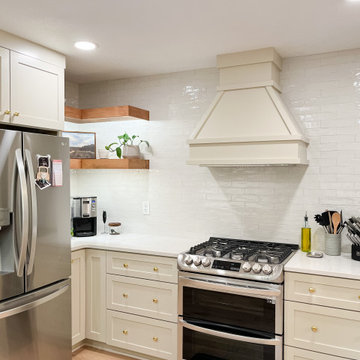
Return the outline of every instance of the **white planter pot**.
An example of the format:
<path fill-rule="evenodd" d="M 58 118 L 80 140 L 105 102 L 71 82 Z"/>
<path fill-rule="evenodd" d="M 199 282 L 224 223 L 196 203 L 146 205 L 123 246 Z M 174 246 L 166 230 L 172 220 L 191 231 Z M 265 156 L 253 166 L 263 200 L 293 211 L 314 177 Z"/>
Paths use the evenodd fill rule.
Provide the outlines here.
<path fill-rule="evenodd" d="M 125 145 L 123 148 L 123 158 L 127 159 L 128 158 L 140 158 L 140 150 L 138 145 Z"/>

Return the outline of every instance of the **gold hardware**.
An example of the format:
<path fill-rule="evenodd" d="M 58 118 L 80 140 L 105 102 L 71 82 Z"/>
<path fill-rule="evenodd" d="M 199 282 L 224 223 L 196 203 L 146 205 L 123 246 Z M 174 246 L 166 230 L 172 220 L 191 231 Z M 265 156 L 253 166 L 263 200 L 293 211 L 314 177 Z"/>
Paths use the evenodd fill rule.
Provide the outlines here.
<path fill-rule="evenodd" d="M 123 334 L 126 335 L 128 334 L 128 331 L 127 330 L 123 330 Z"/>
<path fill-rule="evenodd" d="M 358 297 L 359 301 L 360 299 L 360 294 Z"/>
<path fill-rule="evenodd" d="M 71 260 L 72 265 L 74 262 L 74 260 Z"/>
<path fill-rule="evenodd" d="M 128 298 L 128 294 L 124 293 L 123 292 L 123 297 L 126 298 Z"/>
<path fill-rule="evenodd" d="M 154 272 L 158 272 L 159 268 L 158 270 L 158 267 L 154 267 L 153 270 Z"/>
<path fill-rule="evenodd" d="M 316 326 L 312 326 L 311 329 L 314 333 L 318 331 L 318 328 Z"/>
<path fill-rule="evenodd" d="M 310 293 L 315 293 L 316 289 L 315 291 L 315 288 L 310 287 L 309 290 Z"/>
<path fill-rule="evenodd" d="M 156 298 L 155 297 L 152 301 L 154 302 L 152 303 L 158 303 L 158 299 Z"/>
<path fill-rule="evenodd" d="M 13 116 L 19 116 L 21 114 L 18 112 L 14 112 Z"/>
<path fill-rule="evenodd" d="M 124 269 L 125 268 L 128 268 L 128 264 L 123 264 Z"/>
<path fill-rule="evenodd" d="M 11 114 L 11 111 L 9 110 L 7 110 L 3 113 L 6 115 L 7 115 Z"/>
<path fill-rule="evenodd" d="M 153 341 L 156 342 L 158 342 L 159 338 L 158 340 L 158 337 L 153 337 Z"/>

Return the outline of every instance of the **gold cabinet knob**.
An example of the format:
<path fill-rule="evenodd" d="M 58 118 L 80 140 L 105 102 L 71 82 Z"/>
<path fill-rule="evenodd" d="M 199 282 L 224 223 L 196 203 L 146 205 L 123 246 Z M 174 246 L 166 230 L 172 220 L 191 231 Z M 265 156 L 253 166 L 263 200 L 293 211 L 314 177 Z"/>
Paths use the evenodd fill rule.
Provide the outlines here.
<path fill-rule="evenodd" d="M 314 331 L 314 333 L 318 331 L 318 328 L 316 326 L 312 326 L 311 329 L 313 333 Z"/>
<path fill-rule="evenodd" d="M 128 330 L 123 330 L 123 334 L 126 335 L 128 334 Z"/>
<path fill-rule="evenodd" d="M 124 269 L 125 268 L 128 268 L 128 264 L 123 264 Z"/>
<path fill-rule="evenodd" d="M 124 293 L 123 292 L 123 297 L 126 298 L 128 298 L 128 294 Z"/>
<path fill-rule="evenodd" d="M 155 297 L 152 301 L 154 302 L 152 303 L 158 303 L 158 299 L 156 298 Z"/>
<path fill-rule="evenodd" d="M 19 112 L 15 112 L 14 111 L 13 116 L 19 116 L 21 114 Z"/>
<path fill-rule="evenodd" d="M 4 114 L 6 115 L 10 115 L 11 113 L 11 111 L 9 110 L 5 110 Z"/>
<path fill-rule="evenodd" d="M 71 261 L 71 264 L 75 263 L 74 262 L 73 258 Z"/>
<path fill-rule="evenodd" d="M 359 301 L 360 299 L 360 294 L 358 297 Z"/>
<path fill-rule="evenodd" d="M 310 287 L 309 289 L 309 293 L 315 293 L 316 289 L 315 291 L 315 288 Z"/>
<path fill-rule="evenodd" d="M 159 268 L 158 270 L 158 267 L 155 266 L 153 269 L 154 272 L 158 272 Z"/>
<path fill-rule="evenodd" d="M 158 342 L 159 338 L 158 340 L 158 337 L 153 337 L 153 341 L 156 342 Z"/>

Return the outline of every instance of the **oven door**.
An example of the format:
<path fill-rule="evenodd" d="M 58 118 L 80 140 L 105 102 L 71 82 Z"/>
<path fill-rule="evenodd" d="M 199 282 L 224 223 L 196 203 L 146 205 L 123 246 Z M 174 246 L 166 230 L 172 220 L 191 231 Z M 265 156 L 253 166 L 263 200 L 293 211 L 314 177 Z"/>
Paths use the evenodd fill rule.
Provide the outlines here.
<path fill-rule="evenodd" d="M 222 329 L 213 324 L 206 324 L 207 328 L 181 319 L 179 321 L 179 350 L 178 360 L 283 360 L 282 350 L 283 346 L 282 341 L 282 336 L 274 336 L 273 338 L 261 337 L 251 337 L 241 334 L 241 331 L 224 332 Z"/>
<path fill-rule="evenodd" d="M 215 323 L 236 328 L 242 328 L 250 334 L 266 333 L 272 336 L 275 334 L 279 335 L 283 335 L 283 285 L 235 279 L 198 274 L 179 272 L 179 314 L 186 321 L 190 321 L 194 320 L 211 323 Z"/>

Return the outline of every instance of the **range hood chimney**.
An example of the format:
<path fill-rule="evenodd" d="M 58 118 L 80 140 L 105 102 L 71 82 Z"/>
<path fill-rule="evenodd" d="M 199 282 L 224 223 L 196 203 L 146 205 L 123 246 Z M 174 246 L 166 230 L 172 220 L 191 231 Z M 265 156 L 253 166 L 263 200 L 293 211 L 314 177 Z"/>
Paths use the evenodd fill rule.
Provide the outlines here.
<path fill-rule="evenodd" d="M 209 109 L 203 116 L 188 142 L 190 149 L 188 164 L 208 166 L 280 165 L 307 164 L 307 150 L 308 140 L 304 137 L 300 128 L 287 109 L 280 97 L 281 92 L 279 83 L 282 60 L 273 47 L 258 50 L 220 55 L 216 58 L 220 74 L 220 84 L 217 89 L 217 94 Z"/>

